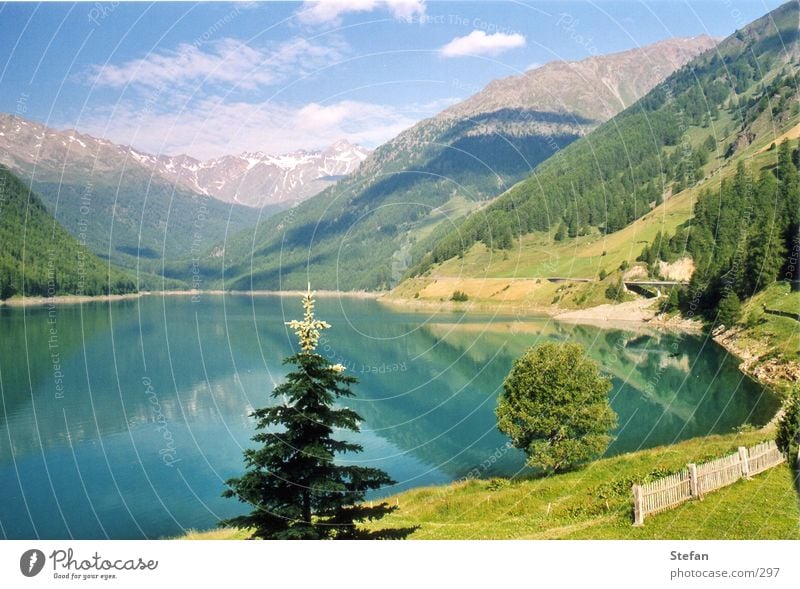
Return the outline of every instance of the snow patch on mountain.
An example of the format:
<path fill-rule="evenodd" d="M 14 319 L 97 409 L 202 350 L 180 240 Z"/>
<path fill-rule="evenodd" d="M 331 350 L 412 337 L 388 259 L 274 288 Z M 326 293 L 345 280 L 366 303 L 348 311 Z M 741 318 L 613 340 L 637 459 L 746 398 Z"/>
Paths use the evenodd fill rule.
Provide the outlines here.
<path fill-rule="evenodd" d="M 58 131 L 19 117 L 0 113 L 0 162 L 18 170 L 35 170 L 39 178 L 50 175 L 57 178 L 65 167 L 76 175 L 118 174 L 121 169 L 141 168 L 144 173 L 167 181 L 177 186 L 224 201 L 255 207 L 285 203 L 293 204 L 315 195 L 345 176 L 355 172 L 370 152 L 364 148 L 341 139 L 323 151 L 300 151 L 284 154 L 268 154 L 258 151 L 226 156 L 202 161 L 187 155 L 155 155 L 80 133 L 74 130 Z"/>

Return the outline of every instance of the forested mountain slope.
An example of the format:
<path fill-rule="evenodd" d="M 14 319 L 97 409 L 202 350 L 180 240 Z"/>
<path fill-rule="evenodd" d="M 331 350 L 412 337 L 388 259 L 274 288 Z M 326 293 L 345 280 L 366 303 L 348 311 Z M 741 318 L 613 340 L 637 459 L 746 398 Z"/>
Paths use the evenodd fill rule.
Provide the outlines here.
<path fill-rule="evenodd" d="M 746 360 L 748 372 L 779 387 L 797 381 L 800 367 L 797 321 L 791 317 L 800 316 L 800 294 L 797 290 L 800 252 L 800 148 L 800 56 L 798 52 L 798 4 L 793 1 L 721 42 L 718 53 L 697 59 L 698 92 L 709 110 L 695 110 L 688 96 L 697 95 L 686 72 L 679 72 L 630 110 L 563 152 L 562 160 L 576 166 L 575 175 L 559 176 L 553 162 L 544 163 L 535 177 L 541 184 L 525 181 L 488 207 L 485 215 L 471 217 L 454 233 L 435 247 L 422 266 L 393 291 L 391 298 L 416 300 L 421 304 L 441 305 L 457 291 L 467 297 L 470 305 L 506 305 L 554 313 L 596 307 L 572 317 L 636 319 L 630 312 L 650 307 L 647 313 L 680 311 L 686 318 L 703 319 L 710 328 L 718 328 Z M 656 177 L 663 191 L 655 201 L 640 204 L 643 214 L 618 230 L 583 223 L 576 210 L 591 218 L 592 209 L 577 197 L 561 209 L 553 208 L 554 224 L 539 226 L 535 202 L 544 203 L 565 183 L 575 183 L 575 194 L 591 194 L 590 185 L 577 182 L 594 176 L 596 189 L 601 194 L 608 176 L 618 188 L 607 192 L 610 204 L 636 205 L 635 191 L 653 184 L 652 179 L 636 176 L 637 167 L 614 166 L 613 151 L 624 153 L 630 137 L 619 130 L 646 116 L 657 106 L 656 114 L 667 109 L 676 120 L 694 121 L 679 128 L 682 140 L 676 145 L 664 145 L 652 160 L 663 169 Z M 610 305 L 633 298 L 622 281 L 684 281 L 684 285 L 662 288 L 657 301 L 638 300 L 623 308 Z M 577 167 L 586 151 L 593 148 L 600 154 L 593 166 Z M 634 192 L 626 193 L 618 185 L 629 175 Z M 671 165 L 677 152 L 684 154 L 676 166 Z M 507 222 L 491 226 L 499 217 Z"/>
<path fill-rule="evenodd" d="M 119 294 L 136 291 L 136 287 L 133 278 L 113 268 L 95 256 L 54 220 L 37 195 L 33 194 L 17 177 L 5 168 L 0 166 L 0 300 L 16 295 L 34 296 Z"/>
<path fill-rule="evenodd" d="M 621 114 L 539 166 L 530 179 L 520 183 L 442 238 L 416 269 L 416 273 L 424 272 L 430 265 L 467 252 L 477 241 L 496 249 L 513 249 L 515 238 L 534 232 L 550 232 L 558 239 L 596 232 L 613 233 L 644 215 L 673 195 L 695 184 L 741 153 L 759 137 L 772 132 L 797 112 L 798 28 L 798 2 L 790 2 L 725 39 L 718 47 L 694 59 Z"/>
<path fill-rule="evenodd" d="M 219 277 L 227 289 L 303 288 L 309 276 L 319 288 L 380 289 L 394 285 L 437 235 L 463 214 L 475 210 L 519 180 L 527 176 L 536 165 L 632 103 L 677 68 L 702 51 L 714 45 L 714 39 L 701 37 L 692 39 L 675 39 L 614 55 L 595 57 L 577 63 L 555 62 L 521 75 L 496 81 L 472 97 L 415 126 L 374 151 L 354 175 L 299 206 L 229 240 L 212 251 L 203 264 L 203 274 Z"/>
<path fill-rule="evenodd" d="M 57 221 L 75 236 L 82 233 L 91 252 L 120 266 L 159 275 L 164 261 L 184 260 L 178 264 L 190 274 L 191 260 L 225 237 L 226 233 L 239 231 L 281 208 L 267 207 L 258 211 L 244 206 L 221 202 L 211 196 L 188 190 L 183 184 L 161 177 L 153 162 L 147 163 L 141 154 L 131 148 L 72 131 L 58 131 L 15 115 L 0 114 L 0 164 L 5 165 L 36 192 Z"/>

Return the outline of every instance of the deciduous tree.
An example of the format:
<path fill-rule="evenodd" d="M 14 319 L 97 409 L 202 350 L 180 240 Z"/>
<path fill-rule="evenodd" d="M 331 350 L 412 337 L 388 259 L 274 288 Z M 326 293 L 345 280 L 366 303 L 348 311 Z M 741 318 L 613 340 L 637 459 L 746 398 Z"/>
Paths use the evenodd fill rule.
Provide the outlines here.
<path fill-rule="evenodd" d="M 597 363 L 586 356 L 582 345 L 566 343 L 547 343 L 530 349 L 516 361 L 504 382 L 504 390 L 499 399 L 496 411 L 499 429 L 511 438 L 513 445 L 527 452 L 529 465 L 540 468 L 547 472 L 559 472 L 594 459 L 606 450 L 611 440 L 610 431 L 615 427 L 617 418 L 607 399 L 612 380 L 600 373 Z"/>

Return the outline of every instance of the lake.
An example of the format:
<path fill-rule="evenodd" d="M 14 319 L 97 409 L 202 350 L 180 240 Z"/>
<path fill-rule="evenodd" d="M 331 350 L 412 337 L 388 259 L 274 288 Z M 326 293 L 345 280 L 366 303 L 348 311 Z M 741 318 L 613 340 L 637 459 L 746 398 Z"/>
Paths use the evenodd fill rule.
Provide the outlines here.
<path fill-rule="evenodd" d="M 149 296 L 125 301 L 22 308 L 0 307 L 0 537 L 12 539 L 41 538 L 153 538 L 178 535 L 188 528 L 209 529 L 219 520 L 248 510 L 246 505 L 220 497 L 226 479 L 242 474 L 242 451 L 255 431 L 248 412 L 271 401 L 269 394 L 287 371 L 281 360 L 295 351 L 294 335 L 283 322 L 303 315 L 299 297 L 202 296 L 198 298 Z M 705 336 L 613 330 L 563 324 L 547 319 L 467 316 L 457 312 L 431 314 L 391 311 L 372 300 L 348 298 L 319 299 L 316 314 L 334 326 L 323 333 L 318 352 L 343 365 L 360 380 L 347 404 L 363 416 L 362 433 L 347 435 L 365 448 L 350 461 L 385 469 L 398 483 L 377 496 L 419 486 L 441 484 L 461 478 L 525 475 L 524 458 L 495 428 L 495 401 L 512 363 L 529 345 L 551 340 L 569 340 L 581 343 L 613 378 L 612 405 L 620 420 L 609 454 L 662 445 L 692 437 L 728 432 L 743 424 L 763 425 L 773 417 L 779 402 L 762 387 L 737 371 L 737 361 Z"/>

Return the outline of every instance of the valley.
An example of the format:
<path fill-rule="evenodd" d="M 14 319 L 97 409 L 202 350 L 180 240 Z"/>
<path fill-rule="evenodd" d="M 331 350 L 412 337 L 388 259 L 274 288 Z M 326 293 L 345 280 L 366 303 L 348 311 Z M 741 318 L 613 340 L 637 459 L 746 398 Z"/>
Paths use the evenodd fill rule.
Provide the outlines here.
<path fill-rule="evenodd" d="M 741 8 L 749 22 L 708 6 L 559 4 L 582 17 L 521 3 L 414 2 L 123 4 L 86 23 L 80 6 L 0 6 L 22 49 L 11 48 L 1 82 L 0 145 L 0 535 L 1 539 L 345 539 L 386 537 L 420 539 L 798 539 L 798 462 L 794 464 L 800 399 L 800 3 Z M 768 470 L 751 478 L 751 446 L 774 441 Z M 725 456 L 738 460 L 707 475 L 718 492 L 704 497 L 696 470 Z M 642 512 L 642 487 L 660 482 L 664 496 Z"/>

